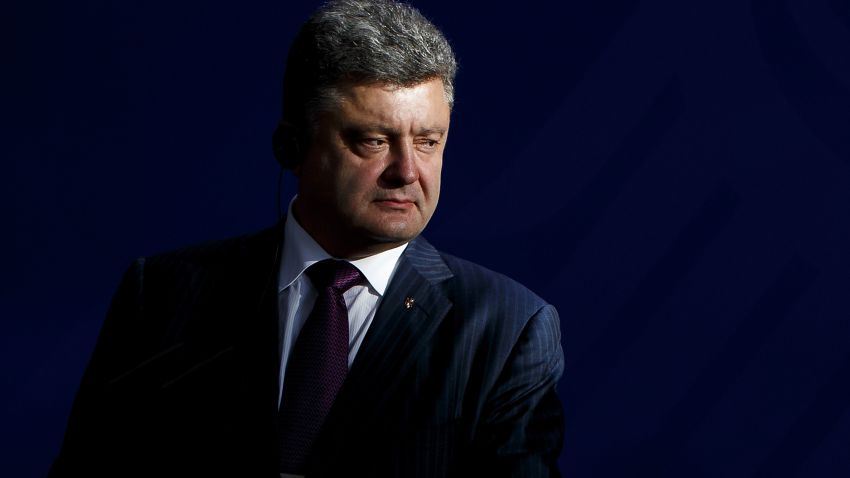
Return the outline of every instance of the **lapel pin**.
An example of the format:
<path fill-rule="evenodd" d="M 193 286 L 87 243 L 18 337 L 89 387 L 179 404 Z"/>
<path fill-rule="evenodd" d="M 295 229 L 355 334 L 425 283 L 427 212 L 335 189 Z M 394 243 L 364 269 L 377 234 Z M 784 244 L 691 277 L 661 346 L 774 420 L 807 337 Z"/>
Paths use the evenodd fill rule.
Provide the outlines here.
<path fill-rule="evenodd" d="M 413 297 L 409 296 L 405 298 L 404 302 L 404 306 L 406 309 L 410 309 L 414 306 L 415 301 Z"/>

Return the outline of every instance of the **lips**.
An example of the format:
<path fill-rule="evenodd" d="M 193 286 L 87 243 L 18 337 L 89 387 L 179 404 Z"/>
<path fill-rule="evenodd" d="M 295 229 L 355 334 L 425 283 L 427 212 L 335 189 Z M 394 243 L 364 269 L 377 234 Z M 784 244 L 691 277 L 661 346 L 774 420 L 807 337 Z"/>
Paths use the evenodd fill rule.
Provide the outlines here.
<path fill-rule="evenodd" d="M 406 208 L 411 206 L 415 204 L 414 200 L 403 198 L 381 198 L 374 201 L 380 205 L 393 208 Z"/>
<path fill-rule="evenodd" d="M 415 202 L 414 200 L 401 198 L 383 198 L 375 200 L 378 202 L 386 202 L 405 203 L 411 203 Z"/>

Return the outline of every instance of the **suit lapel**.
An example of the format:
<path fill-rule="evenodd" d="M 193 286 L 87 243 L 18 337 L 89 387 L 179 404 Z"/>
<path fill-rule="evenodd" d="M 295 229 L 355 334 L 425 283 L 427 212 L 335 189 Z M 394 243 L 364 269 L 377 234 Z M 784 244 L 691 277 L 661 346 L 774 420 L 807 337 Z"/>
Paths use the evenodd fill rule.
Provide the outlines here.
<path fill-rule="evenodd" d="M 164 351 L 142 362 L 139 366 L 111 380 L 116 383 L 134 375 L 153 375 L 164 389 L 194 384 L 216 375 L 216 369 L 227 364 L 235 355 L 247 371 L 240 377 L 239 384 L 255 386 L 258 381 L 266 381 L 266 374 L 276 382 L 276 367 L 275 360 L 265 360 L 266 356 L 277 357 L 277 316 L 276 271 L 279 267 L 280 225 L 243 238 L 208 246 L 208 250 L 196 254 L 203 259 L 178 257 L 160 268 L 179 269 L 180 279 L 185 279 L 192 295 L 176 310 L 167 334 L 181 337 Z M 267 374 L 269 362 L 275 369 Z M 157 303 L 150 307 L 156 311 Z"/>
<path fill-rule="evenodd" d="M 234 317 L 234 334 L 243 372 L 243 386 L 263 393 L 257 397 L 271 397 L 267 401 L 273 416 L 277 412 L 277 387 L 279 367 L 277 284 L 277 274 L 279 270 L 282 241 L 283 221 L 275 227 L 261 232 L 245 241 L 240 256 L 240 275 L 234 278 L 234 287 L 238 287 L 243 291 L 246 302 L 239 308 L 248 312 L 245 317 Z"/>
<path fill-rule="evenodd" d="M 379 408 L 384 400 L 391 396 L 394 388 L 425 348 L 452 305 L 439 284 L 453 275 L 432 245 L 422 238 L 418 238 L 411 242 L 400 259 L 396 272 L 384 296 L 328 418 L 327 426 L 332 427 L 337 421 L 360 414 L 362 407 Z"/>
<path fill-rule="evenodd" d="M 276 424 L 279 364 L 277 275 L 279 271 L 283 232 L 283 221 L 275 227 L 261 232 L 245 241 L 240 256 L 242 273 L 233 279 L 245 295 L 244 310 L 245 316 L 234 316 L 234 330 L 236 365 L 239 375 L 238 389 L 241 396 L 237 401 L 238 405 L 233 411 L 241 418 L 236 420 L 241 428 L 236 433 L 241 434 L 240 445 L 248 469 L 277 469 Z"/>

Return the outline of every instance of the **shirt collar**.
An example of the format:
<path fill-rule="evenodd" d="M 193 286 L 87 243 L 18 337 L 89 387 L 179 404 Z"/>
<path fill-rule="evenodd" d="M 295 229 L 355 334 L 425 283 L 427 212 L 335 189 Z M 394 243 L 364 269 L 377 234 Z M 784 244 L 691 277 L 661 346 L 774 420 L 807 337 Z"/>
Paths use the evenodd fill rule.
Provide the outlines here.
<path fill-rule="evenodd" d="M 283 252 L 279 274 L 278 292 L 283 291 L 294 283 L 308 267 L 317 262 L 327 259 L 333 259 L 303 228 L 297 221 L 292 213 L 292 209 L 295 197 L 290 202 L 284 227 Z M 364 276 L 373 290 L 379 295 L 383 296 L 396 267 L 401 255 L 407 246 L 406 243 L 389 250 L 360 259 L 347 262 L 355 266 Z"/>

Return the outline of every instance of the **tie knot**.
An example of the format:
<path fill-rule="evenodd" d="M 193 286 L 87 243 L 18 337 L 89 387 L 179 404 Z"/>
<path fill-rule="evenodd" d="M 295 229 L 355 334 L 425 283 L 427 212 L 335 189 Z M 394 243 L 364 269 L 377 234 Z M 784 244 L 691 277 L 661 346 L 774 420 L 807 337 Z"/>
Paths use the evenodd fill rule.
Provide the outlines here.
<path fill-rule="evenodd" d="M 341 293 L 346 291 L 363 280 L 363 276 L 356 267 L 345 261 L 327 259 L 314 264 L 308 268 L 306 272 L 317 289 L 322 289 L 328 287 L 332 287 Z"/>

